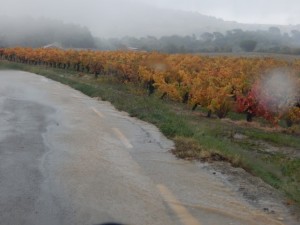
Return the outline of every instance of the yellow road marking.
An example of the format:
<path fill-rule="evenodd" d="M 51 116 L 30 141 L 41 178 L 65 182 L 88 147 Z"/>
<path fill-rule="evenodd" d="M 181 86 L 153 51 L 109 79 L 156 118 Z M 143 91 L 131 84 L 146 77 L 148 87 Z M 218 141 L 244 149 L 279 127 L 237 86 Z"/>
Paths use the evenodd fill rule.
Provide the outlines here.
<path fill-rule="evenodd" d="M 133 148 L 133 147 L 130 142 L 121 131 L 117 128 L 112 128 L 112 129 L 115 133 L 116 135 L 122 142 L 126 147 L 127 148 Z"/>
<path fill-rule="evenodd" d="M 180 220 L 183 225 L 201 225 L 201 223 L 189 213 L 187 209 L 181 204 L 167 187 L 163 185 L 159 184 L 157 187 L 161 195 L 175 213 L 176 213 Z"/>
<path fill-rule="evenodd" d="M 105 118 L 104 115 L 93 107 L 91 109 L 101 118 Z"/>

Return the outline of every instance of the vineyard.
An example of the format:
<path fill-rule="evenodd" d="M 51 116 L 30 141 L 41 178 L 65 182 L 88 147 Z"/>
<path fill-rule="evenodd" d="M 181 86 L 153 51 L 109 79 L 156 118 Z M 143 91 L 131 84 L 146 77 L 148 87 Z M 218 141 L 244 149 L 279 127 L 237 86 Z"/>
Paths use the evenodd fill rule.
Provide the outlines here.
<path fill-rule="evenodd" d="M 288 127 L 300 123 L 300 60 L 289 61 L 270 58 L 209 57 L 184 54 L 171 55 L 154 52 L 150 53 L 123 51 L 105 52 L 86 50 L 79 51 L 73 50 L 45 49 L 16 48 L 0 49 L 0 58 L 13 62 L 72 70 L 82 73 L 91 74 L 97 78 L 102 75 L 113 76 L 123 83 L 132 83 L 147 89 L 149 95 L 156 93 L 161 97 L 188 104 L 193 111 L 199 106 L 207 111 L 207 116 L 215 115 L 220 118 L 226 117 L 229 112 L 243 113 L 250 123 L 254 117 L 261 117 L 276 126 L 281 121 L 285 121 Z"/>

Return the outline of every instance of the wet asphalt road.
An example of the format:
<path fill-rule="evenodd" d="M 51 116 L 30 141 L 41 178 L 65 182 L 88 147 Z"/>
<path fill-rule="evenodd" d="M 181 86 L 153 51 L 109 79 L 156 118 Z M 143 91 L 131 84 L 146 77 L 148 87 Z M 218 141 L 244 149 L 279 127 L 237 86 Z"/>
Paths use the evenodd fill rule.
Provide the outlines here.
<path fill-rule="evenodd" d="M 125 113 L 116 111 L 110 104 L 92 99 L 66 86 L 30 73 L 14 71 L 0 71 L 0 225 L 62 225 L 66 224 L 93 225 L 109 222 L 118 222 L 124 224 L 142 225 L 146 224 L 211 225 L 282 224 L 282 223 L 255 209 L 237 195 L 221 181 L 201 168 L 201 164 L 187 162 L 175 159 L 168 151 L 174 146 L 172 142 L 163 137 L 155 127 L 139 120 L 129 117 Z"/>

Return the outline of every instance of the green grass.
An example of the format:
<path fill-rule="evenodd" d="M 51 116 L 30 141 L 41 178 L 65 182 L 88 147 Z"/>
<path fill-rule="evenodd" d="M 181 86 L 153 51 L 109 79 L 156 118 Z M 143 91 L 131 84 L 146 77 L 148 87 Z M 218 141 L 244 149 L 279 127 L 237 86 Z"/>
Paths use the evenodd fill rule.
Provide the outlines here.
<path fill-rule="evenodd" d="M 300 145 L 299 136 L 291 135 L 282 133 L 274 132 L 264 132 L 257 129 L 249 129 L 244 131 L 245 135 L 246 135 L 254 139 L 264 140 L 264 141 L 268 142 L 281 146 L 287 146 L 296 148 L 300 149 Z"/>
<path fill-rule="evenodd" d="M 263 180 L 284 193 L 291 199 L 300 205 L 300 159 L 283 154 L 266 152 L 263 147 L 256 143 L 258 141 L 264 142 L 276 146 L 284 146 L 300 150 L 300 140 L 299 136 L 280 132 L 270 132 L 260 129 L 243 126 L 223 120 L 212 118 L 207 118 L 201 114 L 206 113 L 200 109 L 193 113 L 188 106 L 170 101 L 168 99 L 160 100 L 158 94 L 149 97 L 143 88 L 130 84 L 124 84 L 117 82 L 112 76 L 100 76 L 98 80 L 93 79 L 92 74 L 90 78 L 85 77 L 81 78 L 77 72 L 43 67 L 18 64 L 0 61 L 0 69 L 12 69 L 23 70 L 39 74 L 68 85 L 76 89 L 89 96 L 94 97 L 98 96 L 103 100 L 109 101 L 119 110 L 128 112 L 130 116 L 133 116 L 156 125 L 166 136 L 174 140 L 176 147 L 172 152 L 180 158 L 206 161 L 222 160 L 230 162 L 233 166 L 242 167 L 252 174 L 261 177 Z M 232 120 L 244 120 L 244 115 L 230 113 L 229 116 Z M 236 133 L 246 135 L 246 139 L 237 140 L 233 137 Z"/>

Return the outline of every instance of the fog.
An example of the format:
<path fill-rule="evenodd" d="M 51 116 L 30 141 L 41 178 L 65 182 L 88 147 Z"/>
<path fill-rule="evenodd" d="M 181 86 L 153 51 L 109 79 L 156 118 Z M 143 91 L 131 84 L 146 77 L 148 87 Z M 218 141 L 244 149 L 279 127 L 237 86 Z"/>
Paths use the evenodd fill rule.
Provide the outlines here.
<path fill-rule="evenodd" d="M 279 24 L 283 25 L 294 24 L 300 24 L 300 15 L 297 10 L 300 8 L 300 1 L 296 0 L 254 0 L 250 1 L 246 0 L 157 0 L 50 0 L 1 0 L 0 15 L 6 15 L 16 17 L 30 16 L 36 18 L 44 17 L 48 18 L 61 20 L 67 23 L 74 23 L 86 26 L 90 29 L 93 35 L 103 37 L 138 36 L 139 37 L 149 35 L 159 36 L 176 34 L 181 35 L 190 35 L 207 29 L 209 31 L 223 31 L 236 28 L 241 28 L 240 24 L 225 22 L 220 19 L 245 23 L 268 24 Z M 246 26 L 245 29 L 255 29 L 260 28 L 259 26 Z M 213 17 L 205 17 L 201 14 L 211 16 Z"/>
<path fill-rule="evenodd" d="M 300 4 L 299 0 L 254 0 L 250 1 L 246 0 L 176 0 L 122 0 L 118 1 L 96 0 L 14 0 L 7 1 L 1 0 L 1 6 L 0 13 L 12 12 L 19 15 L 30 15 L 60 17 L 56 19 L 74 20 L 79 21 L 77 16 L 86 17 L 89 12 L 87 9 L 94 12 L 98 11 L 99 13 L 105 9 L 105 12 L 117 10 L 122 10 L 125 5 L 140 7 L 139 5 L 144 4 L 150 6 L 154 6 L 167 9 L 171 9 L 191 11 L 196 11 L 203 14 L 213 16 L 227 20 L 232 20 L 245 23 L 282 24 L 300 24 L 300 17 L 298 11 Z"/>
<path fill-rule="evenodd" d="M 255 40 L 256 51 L 296 54 L 300 54 L 300 24 L 300 14 L 296 11 L 300 6 L 300 1 L 290 0 L 274 0 L 271 5 L 269 0 L 254 0 L 250 1 L 242 0 L 187 0 L 183 1 L 175 0 L 35 0 L 0 0 L 2 4 L 0 8 L 0 46 L 13 46 L 17 45 L 39 47 L 56 42 L 67 48 L 98 48 L 104 50 L 111 50 L 132 47 L 147 51 L 159 51 L 171 53 L 196 52 L 231 52 L 244 51 L 239 46 L 242 40 Z"/>
<path fill-rule="evenodd" d="M 29 17 L 17 18 L 5 16 L 0 16 L 0 47 L 12 47 L 16 46 L 35 47 L 40 47 L 56 42 L 60 45 L 65 47 L 76 48 L 95 48 L 94 39 L 89 30 L 85 27 L 73 24 L 66 24 L 59 20 L 52 20 L 44 18 L 36 19 Z"/>

